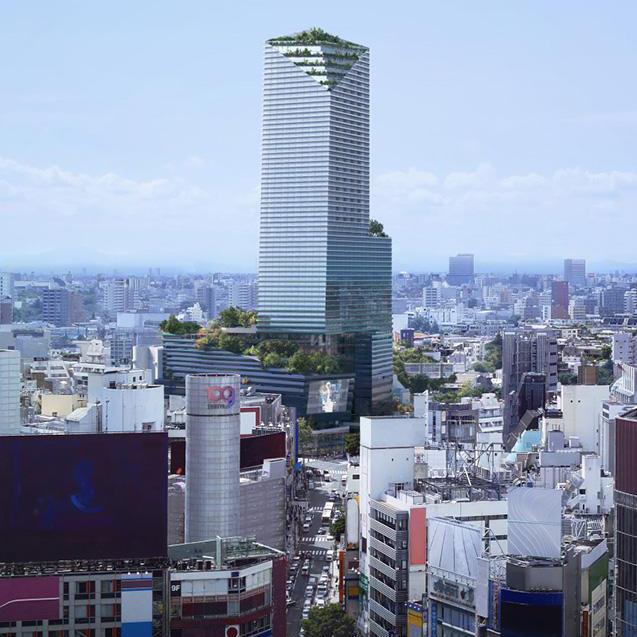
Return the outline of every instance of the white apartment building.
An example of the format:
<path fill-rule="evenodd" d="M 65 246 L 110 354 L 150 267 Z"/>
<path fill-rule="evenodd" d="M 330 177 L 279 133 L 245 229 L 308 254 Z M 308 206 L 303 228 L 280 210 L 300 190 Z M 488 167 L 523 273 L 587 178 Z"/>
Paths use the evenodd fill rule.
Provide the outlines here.
<path fill-rule="evenodd" d="M 0 299 L 7 297 L 13 298 L 14 296 L 13 274 L 6 272 L 0 272 Z"/>
<path fill-rule="evenodd" d="M 4 349 L 0 349 L 0 435 L 16 435 L 20 433 L 20 403 L 21 375 L 20 352 L 16 350 Z"/>

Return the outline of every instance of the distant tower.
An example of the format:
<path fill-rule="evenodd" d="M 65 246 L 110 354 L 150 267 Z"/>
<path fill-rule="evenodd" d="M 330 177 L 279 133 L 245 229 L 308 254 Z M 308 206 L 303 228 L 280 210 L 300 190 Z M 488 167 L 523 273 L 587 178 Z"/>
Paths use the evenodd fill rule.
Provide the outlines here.
<path fill-rule="evenodd" d="M 217 536 L 230 537 L 239 535 L 240 437 L 240 376 L 235 374 L 202 374 L 186 376 L 186 503 L 185 542 L 205 541 Z"/>
<path fill-rule="evenodd" d="M 564 259 L 564 278 L 572 287 L 585 287 L 586 283 L 586 261 L 583 259 Z"/>
<path fill-rule="evenodd" d="M 449 257 L 449 270 L 447 280 L 449 284 L 454 286 L 473 283 L 474 277 L 474 254 L 457 254 L 459 255 Z"/>

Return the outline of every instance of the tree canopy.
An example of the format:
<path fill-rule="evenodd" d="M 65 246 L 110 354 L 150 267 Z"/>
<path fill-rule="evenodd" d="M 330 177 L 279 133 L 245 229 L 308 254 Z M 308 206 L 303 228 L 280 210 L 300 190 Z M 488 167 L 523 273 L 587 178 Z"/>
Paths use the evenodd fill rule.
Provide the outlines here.
<path fill-rule="evenodd" d="M 164 332 L 175 335 L 183 335 L 196 334 L 202 329 L 199 323 L 188 321 L 179 321 L 175 315 L 170 315 L 170 317 L 160 323 L 160 329 Z"/>
<path fill-rule="evenodd" d="M 321 608 L 315 607 L 310 610 L 308 619 L 303 621 L 302 625 L 304 629 L 305 637 L 354 637 L 356 633 L 355 621 L 345 613 L 338 604 L 331 604 Z"/>

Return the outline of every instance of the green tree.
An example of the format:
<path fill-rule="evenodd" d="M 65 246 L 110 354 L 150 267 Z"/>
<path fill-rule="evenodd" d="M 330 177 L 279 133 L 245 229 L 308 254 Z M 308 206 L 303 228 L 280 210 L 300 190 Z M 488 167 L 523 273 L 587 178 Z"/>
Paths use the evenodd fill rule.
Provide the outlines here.
<path fill-rule="evenodd" d="M 412 393 L 421 393 L 429 388 L 429 377 L 425 375 L 419 374 L 410 377 L 408 385 Z"/>
<path fill-rule="evenodd" d="M 560 384 L 565 385 L 577 385 L 578 376 L 567 371 L 559 374 L 558 377 Z"/>
<path fill-rule="evenodd" d="M 307 451 L 313 446 L 313 438 L 312 429 L 307 419 L 301 416 L 298 420 L 299 450 L 302 452 Z"/>
<path fill-rule="evenodd" d="M 170 315 L 170 317 L 160 323 L 160 329 L 164 332 L 176 335 L 185 335 L 198 333 L 201 329 L 201 325 L 195 322 L 187 321 L 179 321 L 175 315 Z"/>
<path fill-rule="evenodd" d="M 370 219 L 369 226 L 369 235 L 376 237 L 388 237 L 385 233 L 383 224 L 378 221 L 374 219 Z"/>
<path fill-rule="evenodd" d="M 612 353 L 612 349 L 610 345 L 603 345 L 601 349 L 601 358 L 605 360 L 610 360 L 611 358 Z"/>
<path fill-rule="evenodd" d="M 244 341 L 236 335 L 229 334 L 225 332 L 220 332 L 218 339 L 218 347 L 221 349 L 238 354 L 243 352 L 244 347 Z"/>
<path fill-rule="evenodd" d="M 358 456 L 360 452 L 360 433 L 349 433 L 344 436 L 345 449 L 348 454 L 352 456 Z"/>
<path fill-rule="evenodd" d="M 482 373 L 495 373 L 495 368 L 491 362 L 487 361 L 479 361 L 473 365 L 473 370 Z"/>
<path fill-rule="evenodd" d="M 494 369 L 502 369 L 502 337 L 499 333 L 493 340 L 486 344 L 485 348 L 486 352 L 485 358 L 485 362 L 492 365 Z"/>
<path fill-rule="evenodd" d="M 315 607 L 310 610 L 308 618 L 302 622 L 305 637 L 354 637 L 356 633 L 355 621 L 345 613 L 338 604 L 331 604 L 321 608 Z"/>
<path fill-rule="evenodd" d="M 610 385 L 614 380 L 614 366 L 612 360 L 605 360 L 598 368 L 598 379 L 597 383 L 600 385 Z"/>
<path fill-rule="evenodd" d="M 309 373 L 311 369 L 312 362 L 310 356 L 306 352 L 299 350 L 289 359 L 288 366 L 288 370 L 294 373 Z"/>
<path fill-rule="evenodd" d="M 285 367 L 286 359 L 277 352 L 268 352 L 261 360 L 262 364 L 266 367 L 280 368 Z"/>
<path fill-rule="evenodd" d="M 330 525 L 330 532 L 333 536 L 338 543 L 342 535 L 345 531 L 345 525 L 346 527 L 345 518 L 342 514 L 341 516 L 335 519 Z"/>

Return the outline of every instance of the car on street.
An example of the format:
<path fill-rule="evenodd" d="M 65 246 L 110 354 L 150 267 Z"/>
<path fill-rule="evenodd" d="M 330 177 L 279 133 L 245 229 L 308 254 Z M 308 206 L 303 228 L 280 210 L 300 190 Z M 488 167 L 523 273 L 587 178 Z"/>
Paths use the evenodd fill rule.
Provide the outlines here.
<path fill-rule="evenodd" d="M 334 559 L 334 550 L 332 549 L 328 549 L 326 553 L 326 559 L 329 563 L 330 562 Z"/>
<path fill-rule="evenodd" d="M 322 608 L 326 606 L 326 602 L 324 598 L 318 598 L 315 602 L 315 606 L 318 608 Z"/>
<path fill-rule="evenodd" d="M 301 570 L 302 575 L 308 575 L 309 573 L 309 563 L 307 562 L 305 562 Z"/>
<path fill-rule="evenodd" d="M 318 528 L 318 534 L 323 535 L 324 533 L 325 535 L 327 531 L 326 527 L 322 526 Z"/>
<path fill-rule="evenodd" d="M 306 522 L 303 525 L 303 532 L 308 533 L 310 530 L 310 524 Z"/>

